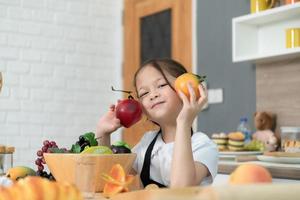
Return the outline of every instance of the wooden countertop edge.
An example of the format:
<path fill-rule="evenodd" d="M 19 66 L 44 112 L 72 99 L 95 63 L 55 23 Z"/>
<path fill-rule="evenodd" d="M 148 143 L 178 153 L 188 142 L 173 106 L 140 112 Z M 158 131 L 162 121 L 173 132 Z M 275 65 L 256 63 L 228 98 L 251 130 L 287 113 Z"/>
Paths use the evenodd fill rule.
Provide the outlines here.
<path fill-rule="evenodd" d="M 168 188 L 164 189 L 141 190 L 129 192 L 118 194 L 110 198 L 110 200 L 141 200 L 139 199 L 148 200 L 164 200 L 168 199 L 177 200 L 182 200 L 186 199 L 193 200 L 226 200 L 239 199 L 248 200 L 283 199 L 295 199 L 300 196 L 300 184 L 251 184 L 249 185 L 235 185 L 213 186 L 193 187 L 189 187 L 173 189 Z M 104 200 L 106 199 L 100 195 L 102 194 L 97 194 L 93 200 Z"/>
<path fill-rule="evenodd" d="M 281 168 L 274 166 L 263 166 L 265 167 L 269 170 L 273 178 L 281 178 L 299 180 L 300 178 L 300 168 Z M 229 174 L 239 165 L 243 163 L 234 163 L 234 162 L 229 164 L 227 163 L 219 163 L 218 168 L 218 173 Z"/>

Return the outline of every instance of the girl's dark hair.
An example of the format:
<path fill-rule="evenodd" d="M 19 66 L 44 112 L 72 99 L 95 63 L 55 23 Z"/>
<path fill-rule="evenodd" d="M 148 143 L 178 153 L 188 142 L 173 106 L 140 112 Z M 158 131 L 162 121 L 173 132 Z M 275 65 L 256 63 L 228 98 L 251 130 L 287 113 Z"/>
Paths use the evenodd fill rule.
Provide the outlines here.
<path fill-rule="evenodd" d="M 161 73 L 163 77 L 166 81 L 169 86 L 174 90 L 174 89 L 166 77 L 164 71 L 168 72 L 170 75 L 176 78 L 181 75 L 185 73 L 187 73 L 187 71 L 183 65 L 176 61 L 169 58 L 161 58 L 157 59 L 151 59 L 144 62 L 141 66 L 136 72 L 134 76 L 134 86 L 136 90 L 136 92 L 137 94 L 136 81 L 137 76 L 141 70 L 146 66 L 150 66 L 149 65 L 153 67 Z"/>

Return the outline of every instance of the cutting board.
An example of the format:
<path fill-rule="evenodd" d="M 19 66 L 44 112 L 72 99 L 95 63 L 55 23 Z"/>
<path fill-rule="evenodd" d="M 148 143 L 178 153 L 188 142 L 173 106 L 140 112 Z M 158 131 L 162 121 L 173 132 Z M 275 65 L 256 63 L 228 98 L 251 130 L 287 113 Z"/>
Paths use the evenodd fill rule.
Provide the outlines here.
<path fill-rule="evenodd" d="M 300 195 L 300 184 L 257 184 L 255 185 L 227 185 L 215 187 L 211 186 L 203 187 L 191 187 L 176 189 L 163 189 L 141 190 L 132 192 L 122 193 L 114 196 L 109 199 L 113 200 L 177 200 L 230 200 L 238 199 L 249 200 L 256 200 L 275 199 L 279 200 L 294 199 L 298 199 Z"/>
<path fill-rule="evenodd" d="M 300 153 L 296 153 L 284 152 L 264 152 L 264 155 L 268 156 L 283 157 L 300 157 Z"/>

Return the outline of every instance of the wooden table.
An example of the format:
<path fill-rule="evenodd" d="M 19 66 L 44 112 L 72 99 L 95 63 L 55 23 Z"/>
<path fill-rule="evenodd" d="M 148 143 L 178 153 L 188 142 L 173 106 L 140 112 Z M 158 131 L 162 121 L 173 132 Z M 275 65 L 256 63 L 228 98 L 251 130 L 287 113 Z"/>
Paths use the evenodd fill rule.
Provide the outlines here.
<path fill-rule="evenodd" d="M 230 185 L 215 187 L 210 186 L 204 187 L 189 187 L 173 189 L 163 189 L 141 190 L 114 195 L 110 200 L 164 200 L 168 199 L 177 200 L 228 200 L 236 199 L 251 200 L 256 199 L 254 200 L 276 199 L 280 200 L 291 199 L 297 199 L 300 195 L 300 184 L 255 184 L 251 185 Z M 88 200 L 107 200 L 99 194 L 93 199 Z"/>
<path fill-rule="evenodd" d="M 270 172 L 274 178 L 280 178 L 296 180 L 300 180 L 300 164 L 290 164 L 272 163 L 257 161 L 249 161 L 249 162 L 258 164 L 263 166 L 267 168 Z M 155 193 L 156 197 L 154 198 L 153 193 L 151 197 L 146 194 L 151 194 L 148 191 L 142 192 L 146 190 L 138 190 L 132 194 L 128 194 L 124 193 L 119 196 L 113 197 L 112 200 L 117 200 L 122 199 L 126 200 L 141 199 L 141 196 L 143 196 L 143 200 L 152 199 L 164 199 L 168 197 L 173 197 L 170 199 L 174 199 L 174 189 L 168 189 L 166 190 L 160 190 Z M 246 196 L 253 191 L 248 187 L 240 189 L 238 188 L 232 188 L 226 184 L 211 186 L 207 187 L 212 189 L 213 191 L 217 191 L 217 193 L 222 193 L 222 196 L 219 198 L 212 198 L 213 200 L 218 199 L 231 199 L 234 197 L 230 195 L 229 191 L 227 195 L 227 188 L 236 192 L 240 192 L 240 195 L 242 195 L 243 199 L 247 199 Z M 234 160 L 219 160 L 219 168 L 218 172 L 222 174 L 229 174 L 239 165 L 246 162 L 238 162 Z M 266 199 L 266 195 L 275 195 L 272 193 L 275 187 L 279 187 L 277 190 L 278 194 L 292 195 L 289 193 L 285 194 L 285 188 L 291 188 L 285 184 L 281 185 L 283 183 L 278 183 L 280 187 L 276 184 L 270 188 L 266 190 L 266 194 L 265 196 L 265 191 L 258 191 L 261 196 L 257 196 L 257 199 Z M 93 198 L 87 198 L 84 200 L 107 200 L 107 198 L 103 197 L 101 193 L 96 193 Z M 291 186 L 297 188 L 297 191 L 300 191 L 300 185 L 297 181 L 297 183 Z M 195 191 L 191 193 L 189 192 L 184 192 L 182 193 L 190 195 L 195 192 Z M 199 199 L 199 196 L 195 197 L 190 198 Z M 203 187 L 199 187 L 195 189 L 200 192 L 199 188 Z M 176 196 L 177 199 L 181 199 L 180 196 Z M 181 198 L 186 200 L 187 196 Z M 294 198 L 296 194 L 292 194 Z M 187 190 L 191 190 L 188 187 Z M 163 194 L 160 195 L 161 191 Z M 203 198 L 206 199 L 211 199 L 209 198 Z M 241 192 L 241 190 L 245 190 Z"/>
<path fill-rule="evenodd" d="M 96 193 L 93 198 L 85 198 L 85 200 L 109 200 L 107 198 L 103 197 L 101 193 Z"/>

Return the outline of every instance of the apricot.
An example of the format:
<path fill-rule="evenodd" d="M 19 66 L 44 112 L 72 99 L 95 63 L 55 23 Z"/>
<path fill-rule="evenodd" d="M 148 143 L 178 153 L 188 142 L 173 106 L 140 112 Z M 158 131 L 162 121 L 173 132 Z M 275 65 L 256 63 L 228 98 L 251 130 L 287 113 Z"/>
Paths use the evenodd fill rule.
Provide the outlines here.
<path fill-rule="evenodd" d="M 261 183 L 271 183 L 272 181 L 272 177 L 270 173 L 265 167 L 256 164 L 252 164 L 248 163 L 247 164 L 243 164 L 239 166 L 231 173 L 229 181 L 230 184 L 242 184 Z"/>

